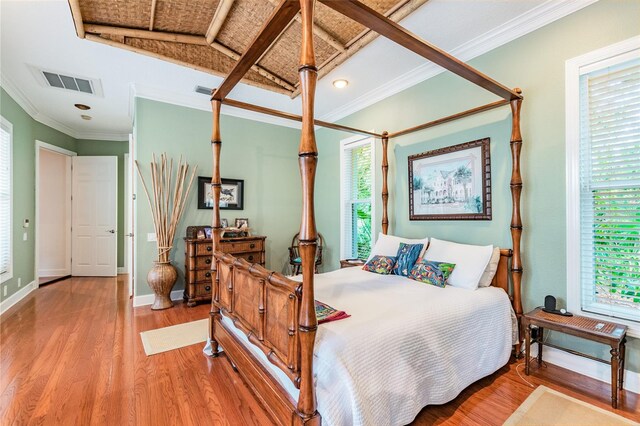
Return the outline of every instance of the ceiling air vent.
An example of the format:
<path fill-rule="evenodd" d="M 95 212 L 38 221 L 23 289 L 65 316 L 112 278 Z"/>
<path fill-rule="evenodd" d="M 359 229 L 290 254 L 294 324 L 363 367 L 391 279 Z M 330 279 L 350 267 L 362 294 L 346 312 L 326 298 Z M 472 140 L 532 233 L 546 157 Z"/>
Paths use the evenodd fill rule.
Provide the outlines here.
<path fill-rule="evenodd" d="M 78 91 L 90 94 L 95 94 L 90 80 L 79 78 L 43 71 L 43 74 L 49 85 L 53 87 L 62 88 L 70 90 Z"/>
<path fill-rule="evenodd" d="M 195 91 L 197 93 L 203 94 L 209 96 L 211 95 L 212 90 L 213 89 L 202 86 L 197 85 L 199 86 L 196 86 Z"/>
<path fill-rule="evenodd" d="M 64 90 L 68 90 L 92 95 L 103 96 L 101 83 L 99 79 L 94 79 L 51 70 L 47 70 L 31 65 L 29 65 L 33 75 L 40 84 L 46 87 L 51 87 Z"/>

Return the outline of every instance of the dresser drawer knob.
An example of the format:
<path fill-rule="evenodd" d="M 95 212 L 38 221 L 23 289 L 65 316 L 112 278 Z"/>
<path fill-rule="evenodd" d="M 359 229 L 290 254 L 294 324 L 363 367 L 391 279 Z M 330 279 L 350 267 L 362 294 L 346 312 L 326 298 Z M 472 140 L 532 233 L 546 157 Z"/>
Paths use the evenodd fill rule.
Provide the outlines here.
<path fill-rule="evenodd" d="M 249 261 L 252 261 L 253 259 L 253 255 L 250 255 L 248 258 Z"/>
<path fill-rule="evenodd" d="M 251 249 L 255 248 L 255 244 L 253 243 L 251 243 L 250 246 L 250 248 L 253 248 Z"/>
<path fill-rule="evenodd" d="M 208 257 L 205 261 L 206 264 L 211 264 L 211 259 L 209 258 Z"/>
<path fill-rule="evenodd" d="M 212 251 L 212 246 L 207 246 L 206 250 L 208 251 Z"/>
<path fill-rule="evenodd" d="M 207 291 L 211 291 L 211 286 L 205 286 L 205 290 Z"/>
<path fill-rule="evenodd" d="M 211 277 L 211 273 L 210 272 L 206 272 L 205 275 L 206 278 L 210 278 Z"/>

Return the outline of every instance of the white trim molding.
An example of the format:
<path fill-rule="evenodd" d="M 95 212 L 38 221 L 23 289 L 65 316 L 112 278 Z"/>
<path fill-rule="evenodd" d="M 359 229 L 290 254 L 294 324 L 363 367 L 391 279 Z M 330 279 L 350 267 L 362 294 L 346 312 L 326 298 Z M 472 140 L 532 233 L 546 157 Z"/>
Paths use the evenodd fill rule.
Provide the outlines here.
<path fill-rule="evenodd" d="M 14 260 L 14 177 L 14 145 L 13 124 L 4 117 L 5 116 L 0 115 L 0 125 L 8 131 L 9 135 L 9 184 L 9 233 L 8 237 L 9 245 L 9 258 L 7 271 L 0 274 L 0 283 L 4 283 L 13 278 Z"/>
<path fill-rule="evenodd" d="M 565 64 L 565 105 L 566 195 L 566 232 L 567 286 L 567 310 L 585 316 L 607 321 L 614 321 L 628 326 L 628 336 L 640 338 L 640 323 L 584 311 L 582 310 L 581 295 L 581 237 L 580 192 L 580 104 L 579 87 L 581 71 L 589 70 L 595 65 L 614 57 L 630 56 L 636 50 L 640 49 L 640 35 L 625 40 L 568 60 Z"/>
<path fill-rule="evenodd" d="M 0 303 L 0 315 L 3 314 L 23 299 L 29 294 L 37 288 L 35 280 L 25 286 L 21 289 Z"/>
<path fill-rule="evenodd" d="M 549 347 L 544 347 L 543 352 L 543 361 L 603 382 L 611 384 L 611 369 L 609 365 L 593 360 L 571 354 L 561 350 Z M 634 372 L 629 370 L 625 370 L 623 388 L 640 395 L 640 372 Z M 538 351 L 537 345 L 531 345 L 531 356 L 536 358 Z M 627 361 L 631 356 L 631 352 L 628 350 L 626 355 Z M 535 359 L 530 360 L 535 364 Z"/>
<path fill-rule="evenodd" d="M 462 61 L 466 62 L 540 28 L 579 10 L 596 2 L 598 0 L 550 0 L 495 28 L 467 42 L 448 52 Z M 318 118 L 325 121 L 334 122 L 365 108 L 446 71 L 435 63 L 428 62 L 410 71 L 341 106 Z"/>
<path fill-rule="evenodd" d="M 155 296 L 154 294 L 148 294 L 146 295 L 138 295 L 133 297 L 133 307 L 137 307 L 149 305 L 153 304 Z M 170 295 L 170 299 L 174 301 L 181 300 L 183 299 L 184 290 L 173 290 Z"/>

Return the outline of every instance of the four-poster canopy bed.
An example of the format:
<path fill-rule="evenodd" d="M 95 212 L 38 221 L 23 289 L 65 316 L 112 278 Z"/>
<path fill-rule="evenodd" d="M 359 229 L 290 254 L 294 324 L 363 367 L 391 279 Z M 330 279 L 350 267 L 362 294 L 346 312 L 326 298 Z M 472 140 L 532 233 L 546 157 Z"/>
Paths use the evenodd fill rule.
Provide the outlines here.
<path fill-rule="evenodd" d="M 391 139 L 506 105 L 511 106 L 512 126 L 510 142 L 512 161 L 511 188 L 512 210 L 510 229 L 513 248 L 500 250 L 498 266 L 489 291 L 457 292 L 459 304 L 481 305 L 480 300 L 464 301 L 471 294 L 506 293 L 518 320 L 522 314 L 521 286 L 522 268 L 520 245 L 522 230 L 520 203 L 522 184 L 520 169 L 521 136 L 520 127 L 521 91 L 506 87 L 409 32 L 396 23 L 427 0 L 318 0 L 269 0 L 266 4 L 229 0 L 205 3 L 190 9 L 189 2 L 175 2 L 176 19 L 187 26 L 176 30 L 167 11 L 151 0 L 150 11 L 142 10 L 144 2 L 122 2 L 118 8 L 98 7 L 96 0 L 68 0 L 79 37 L 148 55 L 226 77 L 212 94 L 213 126 L 211 141 L 213 156 L 212 188 L 214 201 L 213 220 L 212 302 L 210 316 L 210 355 L 217 356 L 221 346 L 230 360 L 276 422 L 284 425 L 321 424 L 315 388 L 322 386 L 320 373 L 314 370 L 314 350 L 327 349 L 325 329 L 335 333 L 343 324 L 357 324 L 359 320 L 354 311 L 351 319 L 318 328 L 314 304 L 316 289 L 322 297 L 328 296 L 325 274 L 313 275 L 318 233 L 315 220 L 314 191 L 318 152 L 315 139 L 314 125 L 381 139 L 382 153 L 382 235 L 389 232 L 388 146 Z M 222 104 L 303 123 L 298 159 L 302 183 L 302 216 L 300 230 L 300 252 L 302 260 L 302 282 L 218 251 L 222 231 L 219 204 L 221 189 L 220 161 L 222 142 L 220 132 L 220 114 Z M 316 81 L 373 39 L 377 33 L 500 97 L 498 101 L 400 131 L 376 133 L 313 119 Z M 294 97 L 300 94 L 302 99 L 302 116 L 228 99 L 229 94 L 240 81 Z M 285 57 L 295 50 L 286 44 L 295 32 L 302 34 L 297 85 L 289 67 L 274 71 L 275 57 Z M 415 320 L 409 306 L 415 295 L 410 284 L 388 288 L 387 283 L 378 284 L 383 295 L 392 295 L 400 287 L 408 288 L 409 300 L 399 299 L 394 319 L 405 325 Z M 360 337 L 373 340 L 374 329 L 385 329 L 385 322 L 373 315 L 369 319 L 381 325 L 366 324 Z M 349 22 L 356 26 L 341 41 L 330 35 L 326 27 L 338 34 Z M 387 338 L 369 354 L 372 359 L 382 353 L 390 359 L 386 346 L 391 339 Z M 255 36 L 243 45 L 233 38 L 252 32 Z M 490 374 L 506 362 L 501 357 L 482 375 Z M 257 33 L 250 26 L 261 17 L 268 17 Z M 443 403 L 455 397 L 455 393 L 426 403 Z M 343 365 L 329 357 L 329 371 Z M 514 342 L 515 352 L 519 356 L 521 339 L 518 335 Z M 386 365 L 390 369 L 402 360 L 393 358 Z M 212 19 L 209 23 L 199 21 L 199 13 Z M 366 288 L 350 286 L 340 283 L 340 289 Z M 479 322 L 483 318 L 471 315 L 472 321 Z M 402 376 L 400 382 L 411 383 L 410 379 Z M 360 278 L 348 271 L 354 282 Z M 452 301 L 438 299 L 444 306 Z M 417 411 L 405 417 L 410 421 Z M 237 28 L 227 23 L 231 18 Z"/>
<path fill-rule="evenodd" d="M 522 97 L 519 89 L 509 89 L 415 36 L 361 2 L 320 0 L 325 5 L 504 99 L 402 131 L 375 133 L 314 120 L 314 102 L 317 74 L 313 42 L 314 0 L 283 0 L 277 6 L 251 45 L 219 87 L 212 92 L 213 128 L 211 141 L 213 149 L 213 193 L 215 207 L 220 197 L 220 157 L 222 142 L 220 135 L 220 111 L 223 104 L 302 122 L 301 140 L 299 148 L 299 164 L 302 183 L 302 217 L 300 231 L 300 250 L 302 261 L 302 283 L 216 250 L 221 230 L 219 208 L 213 210 L 213 294 L 210 324 L 210 350 L 215 357 L 221 345 L 231 361 L 278 424 L 320 424 L 321 418 L 318 412 L 314 376 L 314 346 L 318 328 L 314 305 L 314 262 L 317 240 L 314 203 L 314 187 L 318 153 L 314 131 L 314 125 L 380 138 L 382 145 L 382 233 L 387 234 L 389 226 L 388 205 L 388 139 L 510 104 L 512 114 L 511 148 L 512 156 L 512 174 L 511 178 L 512 210 L 511 225 L 512 249 L 501 250 L 498 271 L 491 284 L 503 289 L 509 296 L 518 319 L 522 313 L 521 290 L 522 267 L 520 249 L 522 227 L 520 213 L 520 196 L 522 185 L 520 170 L 520 153 L 522 141 L 520 130 L 520 112 Z M 300 91 L 302 98 L 302 117 L 228 99 L 227 95 L 268 48 L 299 11 L 301 12 L 302 40 L 299 68 Z M 259 349 L 269 362 L 283 373 L 299 391 L 296 401 L 260 360 L 234 328 L 239 329 L 250 343 Z M 519 353 L 519 337 L 514 352 Z"/>

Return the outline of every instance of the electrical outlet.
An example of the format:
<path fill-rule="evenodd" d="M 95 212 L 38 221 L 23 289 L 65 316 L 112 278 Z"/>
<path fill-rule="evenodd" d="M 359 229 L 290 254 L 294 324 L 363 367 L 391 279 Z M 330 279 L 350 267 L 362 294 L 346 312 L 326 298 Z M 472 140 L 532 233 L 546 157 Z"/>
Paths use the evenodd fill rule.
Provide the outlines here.
<path fill-rule="evenodd" d="M 21 287 L 21 279 L 19 276 L 18 281 L 18 287 Z"/>
<path fill-rule="evenodd" d="M 154 233 L 148 233 L 147 236 L 147 241 L 149 242 L 153 242 L 157 241 L 156 234 Z"/>
<path fill-rule="evenodd" d="M 3 288 L 3 296 L 6 297 L 7 295 L 7 285 L 4 285 Z"/>

